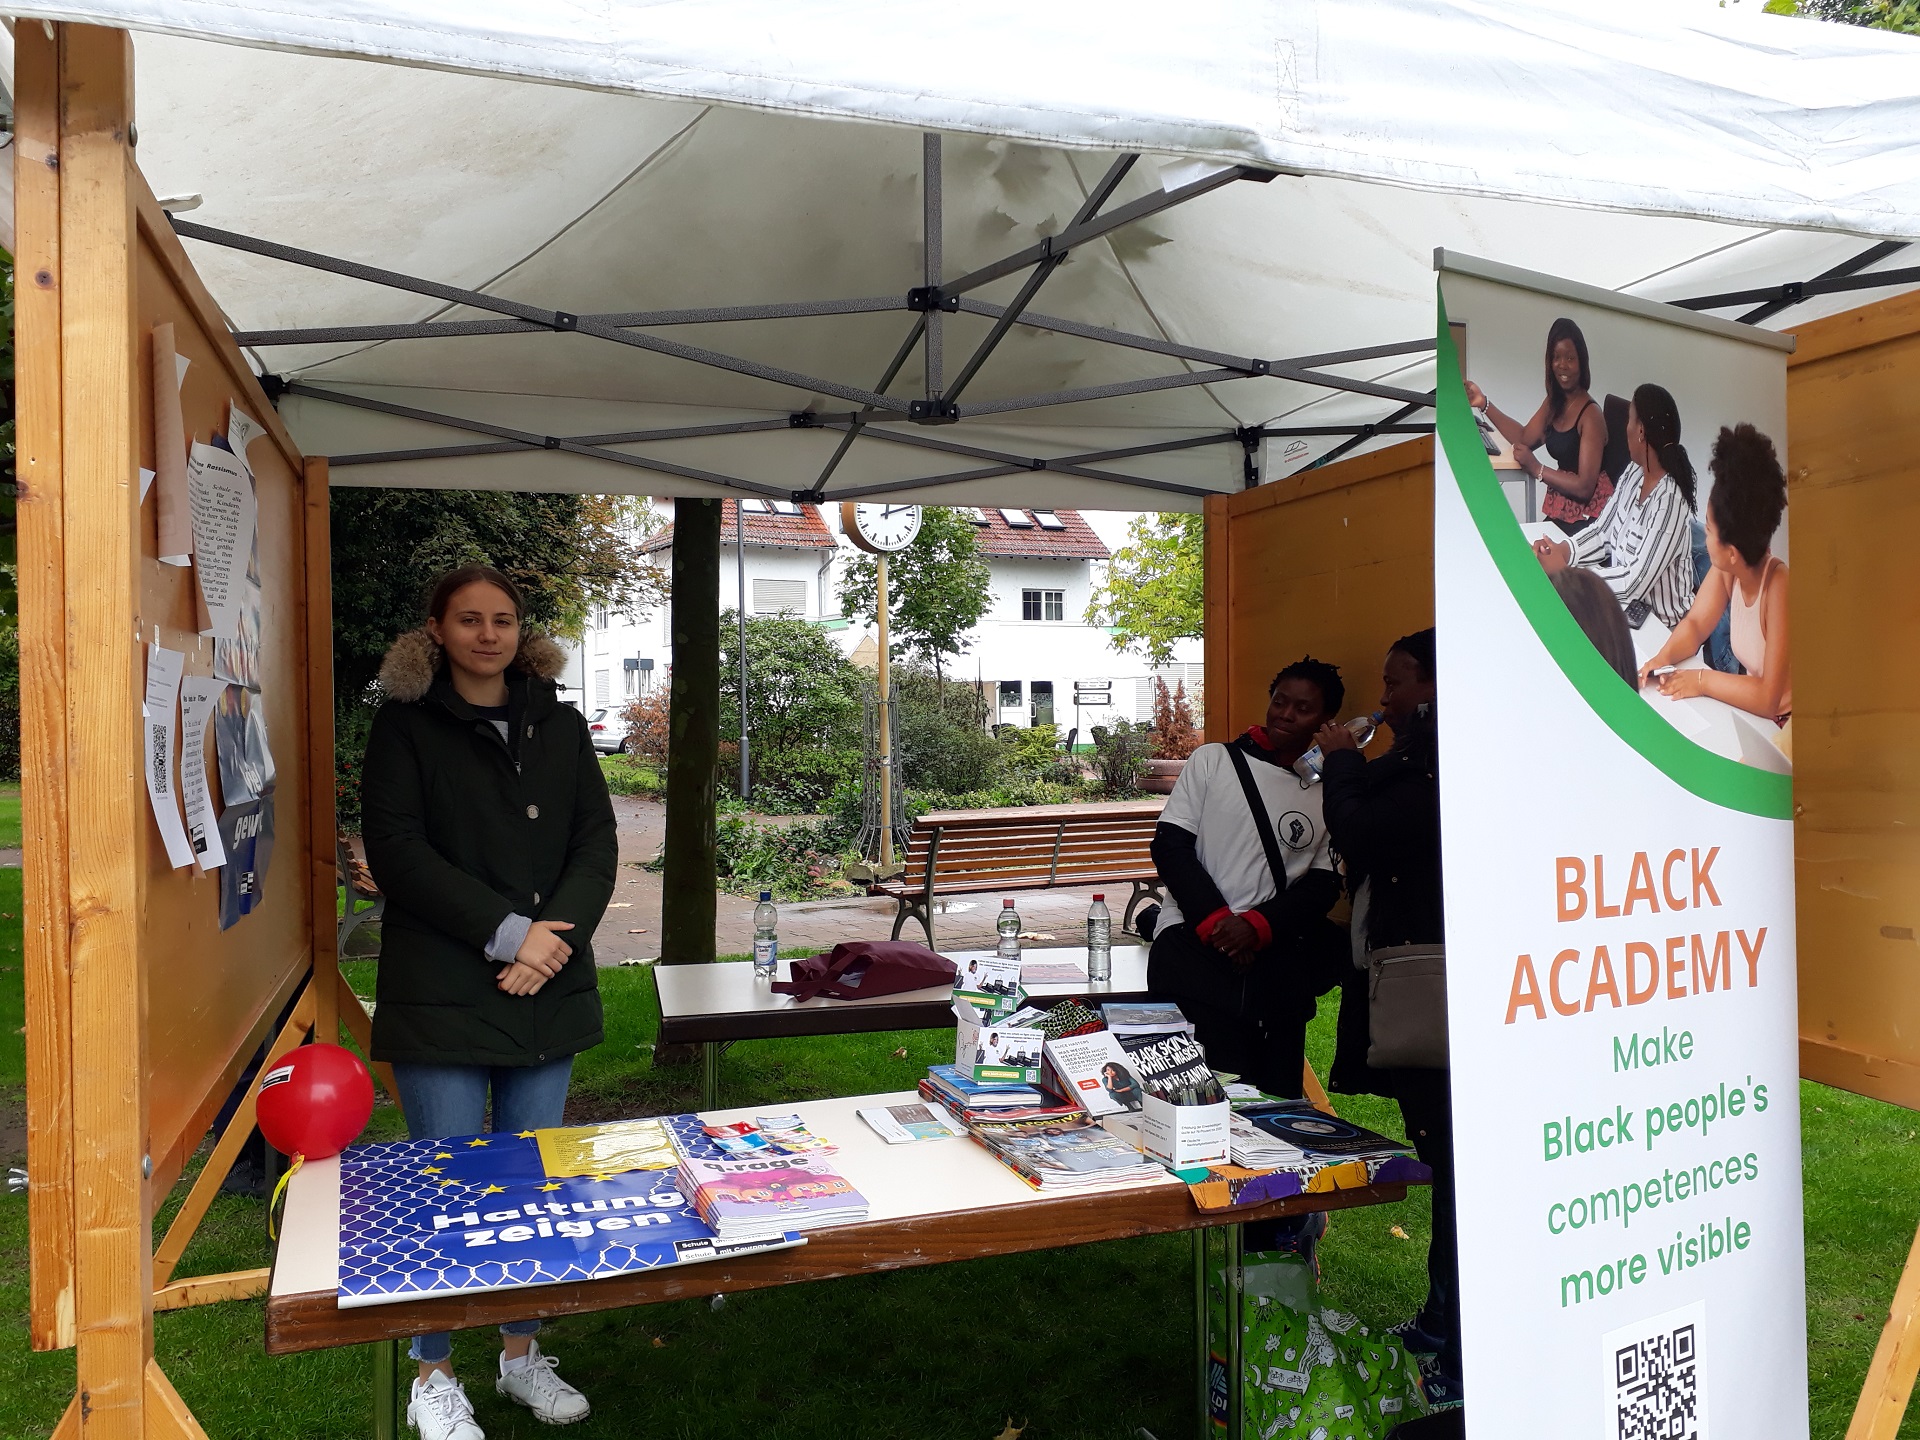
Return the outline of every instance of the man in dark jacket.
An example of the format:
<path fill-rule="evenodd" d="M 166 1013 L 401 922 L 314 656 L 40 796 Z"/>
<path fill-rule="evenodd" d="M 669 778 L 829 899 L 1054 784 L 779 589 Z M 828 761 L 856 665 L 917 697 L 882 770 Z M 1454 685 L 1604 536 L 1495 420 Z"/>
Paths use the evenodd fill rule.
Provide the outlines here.
<path fill-rule="evenodd" d="M 1325 752 L 1324 811 L 1333 846 L 1343 859 L 1353 903 L 1354 954 L 1394 946 L 1443 942 L 1444 926 L 1436 707 L 1435 632 L 1430 628 L 1396 640 L 1385 659 L 1380 712 L 1395 737 L 1389 753 L 1368 763 L 1345 728 L 1328 725 L 1316 737 Z M 1409 1136 L 1421 1160 L 1433 1170 L 1433 1232 L 1428 1253 L 1430 1292 L 1420 1314 L 1393 1328 L 1413 1353 L 1427 1356 L 1429 1397 L 1440 1402 L 1460 1399 L 1460 1337 L 1456 1220 L 1449 1073 L 1446 1069 L 1397 1069 L 1374 1073 L 1399 1104 Z"/>
<path fill-rule="evenodd" d="M 1158 998 L 1176 1001 L 1191 1021 L 1212 1066 L 1241 1074 L 1266 1092 L 1295 1098 L 1302 1095 L 1306 1031 L 1318 998 L 1340 982 L 1347 958 L 1340 934 L 1326 918 L 1340 891 L 1321 814 L 1320 789 L 1301 780 L 1291 767 L 1310 746 L 1315 728 L 1337 716 L 1345 692 L 1336 667 L 1306 657 L 1282 669 L 1272 682 L 1265 719 L 1230 744 L 1203 745 L 1189 758 L 1157 825 L 1150 850 L 1167 899 L 1149 952 L 1149 990 Z"/>

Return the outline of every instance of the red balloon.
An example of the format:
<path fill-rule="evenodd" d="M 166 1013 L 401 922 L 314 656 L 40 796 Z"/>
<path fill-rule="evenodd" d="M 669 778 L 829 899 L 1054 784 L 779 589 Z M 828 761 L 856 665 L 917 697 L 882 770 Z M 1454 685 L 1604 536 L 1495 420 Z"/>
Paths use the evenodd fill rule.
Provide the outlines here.
<path fill-rule="evenodd" d="M 363 1064 L 349 1050 L 330 1044 L 310 1044 L 296 1048 L 266 1070 L 259 1078 L 257 1092 L 257 1124 L 266 1141 L 280 1152 L 313 1160 L 334 1156 L 359 1136 L 370 1118 L 375 1101 L 372 1080 Z"/>

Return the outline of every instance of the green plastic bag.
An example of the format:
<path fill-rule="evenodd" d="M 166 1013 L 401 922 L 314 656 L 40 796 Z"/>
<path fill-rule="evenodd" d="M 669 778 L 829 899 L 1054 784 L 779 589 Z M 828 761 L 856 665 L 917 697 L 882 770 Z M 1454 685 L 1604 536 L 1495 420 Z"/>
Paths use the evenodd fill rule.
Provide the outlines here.
<path fill-rule="evenodd" d="M 1284 1254 L 1245 1265 L 1240 1317 L 1243 1440 L 1382 1440 L 1395 1426 L 1428 1413 L 1417 1365 L 1397 1338 L 1374 1333 L 1354 1316 L 1323 1305 L 1312 1270 L 1303 1258 Z M 1209 1287 L 1208 1329 L 1213 1372 L 1209 1403 L 1215 1434 L 1226 1436 L 1226 1302 L 1218 1284 Z"/>

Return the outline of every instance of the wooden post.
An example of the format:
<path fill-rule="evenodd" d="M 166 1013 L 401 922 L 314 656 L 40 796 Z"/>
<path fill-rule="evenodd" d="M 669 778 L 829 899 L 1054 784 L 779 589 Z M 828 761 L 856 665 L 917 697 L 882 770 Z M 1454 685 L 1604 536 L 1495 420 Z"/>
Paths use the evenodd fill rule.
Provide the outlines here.
<path fill-rule="evenodd" d="M 74 1345 L 72 1078 L 65 769 L 67 762 L 66 613 L 62 455 L 63 397 L 60 368 L 60 275 L 59 62 L 57 42 L 38 24 L 23 24 L 16 38 L 15 152 L 18 538 L 25 912 L 25 977 L 29 1090 L 35 1098 L 34 1122 L 28 1128 L 31 1302 L 29 1316 L 31 1342 L 37 1350 Z"/>
<path fill-rule="evenodd" d="M 61 329 L 65 543 L 69 553 L 85 557 L 84 576 L 72 571 L 66 594 L 67 776 L 74 1165 L 88 1180 L 74 1192 L 77 1363 L 83 1433 L 91 1440 L 144 1440 L 150 1398 L 147 1370 L 152 1353 L 151 1158 L 148 1153 L 147 994 L 140 925 L 150 843 L 138 726 L 145 658 L 141 645 L 135 383 L 143 348 L 136 334 L 134 282 L 136 231 L 129 130 L 133 115 L 131 38 L 125 31 L 70 24 L 59 28 Z"/>
<path fill-rule="evenodd" d="M 1859 1401 L 1846 1434 L 1846 1440 L 1896 1440 L 1920 1367 L 1920 1232 L 1917 1232 L 1884 1328 L 1871 1361 Z"/>
<path fill-rule="evenodd" d="M 1203 537 L 1203 631 L 1205 690 L 1202 733 L 1208 742 L 1224 742 L 1233 738 L 1230 628 L 1231 584 L 1229 534 L 1230 514 L 1227 496 L 1209 496 L 1205 501 Z"/>
<path fill-rule="evenodd" d="M 673 531 L 671 629 L 673 645 L 664 850 L 661 963 L 705 963 L 714 959 L 716 906 L 715 809 L 719 730 L 719 585 L 721 504 L 720 500 L 676 500 Z"/>
<path fill-rule="evenodd" d="M 876 571 L 877 589 L 877 717 L 878 721 L 880 825 L 879 873 L 884 876 L 892 869 L 894 844 L 891 730 L 890 662 L 888 624 L 888 556 L 884 552 L 877 557 Z"/>
<path fill-rule="evenodd" d="M 322 1043 L 339 1044 L 340 1032 L 336 908 L 337 898 L 334 705 L 332 646 L 329 471 L 325 457 L 305 460 L 302 489 L 304 525 L 302 602 L 305 613 L 304 697 L 308 729 L 307 786 L 312 851 L 311 914 L 313 971 L 308 992 L 312 998 L 315 1039 Z"/>

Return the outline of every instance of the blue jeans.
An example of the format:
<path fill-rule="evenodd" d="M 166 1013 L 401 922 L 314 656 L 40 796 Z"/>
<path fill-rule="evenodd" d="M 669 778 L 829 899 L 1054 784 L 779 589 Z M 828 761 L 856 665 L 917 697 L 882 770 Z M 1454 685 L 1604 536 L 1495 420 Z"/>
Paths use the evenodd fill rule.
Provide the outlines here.
<path fill-rule="evenodd" d="M 541 1066 L 524 1067 L 451 1066 L 395 1063 L 392 1067 L 412 1139 L 423 1139 L 491 1132 L 511 1133 L 561 1125 L 573 1058 L 569 1056 Z M 451 1356 L 451 1336 L 443 1332 L 415 1337 L 410 1348 L 411 1359 L 430 1364 L 445 1363 Z M 538 1320 L 508 1322 L 499 1327 L 503 1335 L 532 1336 L 541 1328 Z M 489 1092 L 492 1098 L 492 1125 L 486 1125 Z"/>

